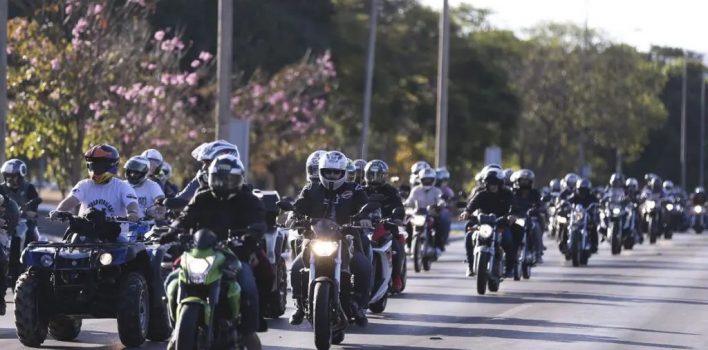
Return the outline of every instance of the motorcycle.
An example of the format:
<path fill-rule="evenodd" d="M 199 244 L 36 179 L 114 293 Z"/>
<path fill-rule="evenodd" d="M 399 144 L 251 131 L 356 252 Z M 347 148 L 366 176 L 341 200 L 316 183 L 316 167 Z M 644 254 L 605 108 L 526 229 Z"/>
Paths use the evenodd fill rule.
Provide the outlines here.
<path fill-rule="evenodd" d="M 646 228 L 649 239 L 649 244 L 655 244 L 657 239 L 661 234 L 662 230 L 662 210 L 658 207 L 657 202 L 654 198 L 650 198 L 644 201 L 642 208 L 642 215 L 646 224 Z"/>
<path fill-rule="evenodd" d="M 691 222 L 691 226 L 696 234 L 701 234 L 705 227 L 706 218 L 705 215 L 705 207 L 702 205 L 694 205 L 692 211 Z"/>
<path fill-rule="evenodd" d="M 271 283 L 267 292 L 261 303 L 264 316 L 270 318 L 275 319 L 283 315 L 286 310 L 288 281 L 287 280 L 287 271 L 286 258 L 289 254 L 288 251 L 289 229 L 278 223 L 277 217 L 279 213 L 279 209 L 276 203 L 281 199 L 277 191 L 268 191 L 254 190 L 253 192 L 261 201 L 266 209 L 267 215 L 267 224 L 268 228 L 264 234 L 262 246 L 266 257 L 272 271 L 273 278 Z"/>
<path fill-rule="evenodd" d="M 372 292 L 369 301 L 369 308 L 374 314 L 382 313 L 386 308 L 388 296 L 392 279 L 393 263 L 393 251 L 392 247 L 393 241 L 393 235 L 387 230 L 383 221 L 378 223 L 374 231 L 370 233 L 373 265 L 372 274 L 373 279 Z"/>
<path fill-rule="evenodd" d="M 611 246 L 611 253 L 614 255 L 620 255 L 624 241 L 631 238 L 624 236 L 627 228 L 627 212 L 623 204 L 624 198 L 623 194 L 615 191 L 614 190 L 609 199 L 605 204 L 603 209 L 601 212 L 601 221 L 604 227 L 606 236 Z"/>
<path fill-rule="evenodd" d="M 410 214 L 409 222 L 413 230 L 413 235 L 411 241 L 411 250 L 414 266 L 414 272 L 420 272 L 421 270 L 429 271 L 431 267 L 432 262 L 436 261 L 436 251 L 434 245 L 433 236 L 434 212 L 433 208 L 418 208 Z"/>
<path fill-rule="evenodd" d="M 530 216 L 526 218 L 517 218 L 514 224 L 515 224 L 521 227 L 523 231 L 522 241 L 518 249 L 517 259 L 514 271 L 514 280 L 518 281 L 522 277 L 525 279 L 529 279 L 531 275 L 531 268 L 535 266 L 537 261 L 536 257 L 537 255 L 533 248 L 532 249 L 534 231 L 538 224 L 534 218 Z"/>
<path fill-rule="evenodd" d="M 674 231 L 680 230 L 681 223 L 683 220 L 683 206 L 678 198 L 672 197 L 667 197 L 663 202 L 663 209 L 662 218 L 665 219 L 663 224 L 664 238 L 667 239 L 671 239 Z"/>
<path fill-rule="evenodd" d="M 591 221 L 592 210 L 597 206 L 593 203 L 586 208 L 580 204 L 576 204 L 573 209 L 569 224 L 570 228 L 570 232 L 567 244 L 568 250 L 566 254 L 566 260 L 572 260 L 572 264 L 575 268 L 581 265 L 587 265 L 592 249 L 589 234 L 589 228 Z"/>
<path fill-rule="evenodd" d="M 473 254 L 474 260 L 472 265 L 474 273 L 477 277 L 477 293 L 483 296 L 486 292 L 487 288 L 492 292 L 498 291 L 500 284 L 503 279 L 504 264 L 503 253 L 502 249 L 500 248 L 501 236 L 497 226 L 497 217 L 492 214 L 477 214 L 473 220 L 472 227 L 473 233 L 471 237 L 473 244 Z"/>
<path fill-rule="evenodd" d="M 236 280 L 236 276 L 241 267 L 241 262 L 237 259 L 228 260 L 223 250 L 229 250 L 231 245 L 237 245 L 239 241 L 234 236 L 226 242 L 218 242 L 216 235 L 209 230 L 203 229 L 196 232 L 193 239 L 188 235 L 181 235 L 180 237 L 184 250 L 179 263 L 178 278 L 169 283 L 167 292 L 170 315 L 175 325 L 171 342 L 176 350 L 244 348 L 242 335 L 237 332 L 237 325 L 234 321 L 240 314 L 240 287 Z M 227 304 L 218 309 L 219 300 L 228 300 Z M 229 277 L 230 283 L 223 283 L 225 275 Z"/>
<path fill-rule="evenodd" d="M 303 307 L 306 319 L 313 325 L 315 345 L 317 349 L 329 349 L 332 344 L 339 344 L 344 340 L 345 330 L 354 312 L 351 304 L 343 302 L 340 298 L 341 282 L 349 279 L 349 273 L 342 269 L 343 262 L 351 261 L 355 248 L 354 238 L 350 235 L 344 235 L 345 229 L 360 229 L 361 227 L 353 225 L 339 225 L 330 219 L 311 219 L 312 239 L 304 249 L 303 256 L 309 275 L 307 281 L 303 280 L 303 289 L 307 294 Z M 352 217 L 353 222 L 380 208 L 380 204 L 373 202 L 365 204 L 358 214 Z M 294 208 L 292 204 L 285 202 L 278 202 L 278 207 L 284 211 L 292 211 Z"/>
<path fill-rule="evenodd" d="M 563 254 L 567 256 L 568 246 L 567 244 L 568 240 L 569 225 L 572 206 L 566 201 L 561 201 L 556 205 L 554 214 L 554 230 L 556 233 L 556 241 L 558 245 L 559 251 Z"/>

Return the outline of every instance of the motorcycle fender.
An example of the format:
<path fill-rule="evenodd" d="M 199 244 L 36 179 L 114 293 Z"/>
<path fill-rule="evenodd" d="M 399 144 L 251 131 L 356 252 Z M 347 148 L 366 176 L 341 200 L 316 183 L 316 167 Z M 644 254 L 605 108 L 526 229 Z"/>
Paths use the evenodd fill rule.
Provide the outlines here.
<path fill-rule="evenodd" d="M 330 297 L 337 309 L 340 302 L 339 298 L 340 292 L 340 287 L 338 283 L 334 280 L 328 277 L 321 276 L 313 280 L 309 287 L 308 298 L 309 310 L 313 310 L 313 304 L 314 300 L 313 300 L 312 296 L 314 296 L 314 288 L 317 283 L 327 283 L 334 287 L 330 289 L 331 293 Z"/>
<path fill-rule="evenodd" d="M 189 304 L 198 304 L 202 306 L 204 311 L 204 319 L 208 323 L 211 318 L 211 308 L 208 302 L 202 299 L 197 297 L 189 296 L 179 301 L 177 308 L 176 316 L 180 314 L 182 306 Z"/>

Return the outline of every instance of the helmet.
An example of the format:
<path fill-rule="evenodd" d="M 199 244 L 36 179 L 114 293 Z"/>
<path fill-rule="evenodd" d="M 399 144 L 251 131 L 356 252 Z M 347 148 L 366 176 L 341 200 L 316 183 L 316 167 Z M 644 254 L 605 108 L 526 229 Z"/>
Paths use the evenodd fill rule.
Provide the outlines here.
<path fill-rule="evenodd" d="M 630 190 L 635 191 L 637 191 L 639 188 L 639 184 L 637 179 L 635 178 L 629 177 L 625 182 L 625 187 Z"/>
<path fill-rule="evenodd" d="M 624 176 L 620 173 L 615 173 L 613 174 L 612 174 L 609 180 L 609 184 L 610 186 L 615 188 L 619 188 L 623 186 L 625 181 Z"/>
<path fill-rule="evenodd" d="M 701 193 L 705 193 L 705 191 L 704 187 L 700 186 L 695 188 L 694 193 L 698 194 Z"/>
<path fill-rule="evenodd" d="M 241 190 L 245 179 L 245 170 L 239 158 L 234 155 L 229 154 L 225 154 L 217 157 L 213 160 L 208 169 L 208 185 L 211 191 L 219 198 L 227 198 Z"/>
<path fill-rule="evenodd" d="M 438 181 L 449 181 L 450 177 L 450 173 L 449 172 L 446 168 L 442 167 L 436 169 L 436 177 Z"/>
<path fill-rule="evenodd" d="M 237 158 L 241 158 L 237 147 L 234 145 L 224 140 L 217 140 L 215 141 L 204 144 L 193 151 L 192 155 L 195 156 L 194 151 L 199 151 L 195 158 L 199 161 L 204 162 L 209 162 L 211 161 L 220 155 L 225 154 L 229 154 L 234 156 Z"/>
<path fill-rule="evenodd" d="M 650 177 L 648 180 L 648 185 L 653 191 L 657 191 L 660 190 L 662 184 L 661 183 L 661 179 L 658 177 Z"/>
<path fill-rule="evenodd" d="M 481 184 L 483 182 L 484 176 L 485 175 L 483 171 L 479 171 L 475 176 L 475 181 L 479 184 Z"/>
<path fill-rule="evenodd" d="M 512 174 L 510 180 L 513 184 L 515 188 L 528 189 L 532 188 L 535 177 L 535 174 L 531 170 L 527 169 L 522 169 L 517 171 Z"/>
<path fill-rule="evenodd" d="M 425 188 L 430 188 L 434 185 L 436 178 L 436 173 L 434 169 L 430 168 L 426 168 L 419 171 L 418 176 L 421 185 Z"/>
<path fill-rule="evenodd" d="M 98 184 L 103 184 L 108 182 L 118 171 L 119 154 L 116 148 L 108 144 L 101 144 L 92 147 L 84 153 L 84 157 L 86 161 L 90 176 L 93 181 Z"/>
<path fill-rule="evenodd" d="M 485 175 L 488 170 L 493 169 L 502 170 L 501 166 L 497 164 L 490 164 L 483 167 L 483 168 L 481 172 Z"/>
<path fill-rule="evenodd" d="M 209 144 L 208 142 L 204 142 L 198 146 L 191 152 L 191 156 L 196 160 L 198 161 L 202 161 L 202 159 L 200 159 L 201 155 L 202 154 L 205 147 Z"/>
<path fill-rule="evenodd" d="M 384 161 L 380 160 L 373 160 L 368 162 L 364 168 L 364 178 L 367 186 L 379 186 L 385 184 L 387 181 L 389 173 L 389 167 Z"/>
<path fill-rule="evenodd" d="M 344 184 L 346 180 L 347 157 L 342 153 L 338 151 L 328 151 L 319 160 L 319 176 L 321 184 L 327 189 L 331 191 L 336 190 Z"/>
<path fill-rule="evenodd" d="M 367 164 L 368 163 L 364 160 L 362 159 L 358 159 L 353 161 L 356 170 L 355 173 L 355 180 L 354 182 L 360 183 L 364 181 L 364 169 Z"/>
<path fill-rule="evenodd" d="M 162 170 L 161 172 L 162 176 L 162 180 L 165 181 L 172 177 L 171 176 L 173 172 L 172 166 L 168 163 L 167 162 L 163 162 Z"/>
<path fill-rule="evenodd" d="M 148 149 L 143 152 L 140 156 L 146 157 L 150 162 L 150 173 L 151 175 L 159 173 L 161 167 L 164 160 L 162 154 L 158 150 L 154 149 Z"/>
<path fill-rule="evenodd" d="M 352 182 L 352 183 L 356 181 L 356 166 L 355 166 L 353 161 L 349 159 L 347 159 L 346 174 L 347 182 Z"/>
<path fill-rule="evenodd" d="M 19 188 L 28 172 L 26 164 L 22 161 L 18 159 L 10 159 L 4 163 L 0 169 L 1 174 L 2 173 L 4 181 L 12 188 Z"/>
<path fill-rule="evenodd" d="M 663 191 L 669 192 L 673 190 L 674 189 L 674 185 L 672 181 L 668 180 L 667 180 L 663 182 L 662 187 L 665 190 Z"/>
<path fill-rule="evenodd" d="M 561 180 L 557 178 L 555 178 L 551 180 L 549 184 L 550 190 L 553 192 L 560 192 L 561 190 Z"/>
<path fill-rule="evenodd" d="M 308 179 L 311 181 L 319 178 L 319 172 L 318 174 L 319 164 L 319 160 L 322 155 L 327 152 L 323 150 L 318 150 L 311 153 L 308 157 L 306 161 L 306 171 Z"/>
<path fill-rule="evenodd" d="M 578 191 L 582 190 L 586 190 L 589 192 L 592 188 L 592 184 L 590 180 L 586 179 L 579 179 L 576 184 L 576 188 Z"/>
<path fill-rule="evenodd" d="M 646 183 L 649 183 L 651 179 L 658 178 L 659 178 L 659 176 L 653 173 L 647 173 L 646 175 L 645 173 L 644 179 Z"/>
<path fill-rule="evenodd" d="M 503 170 L 503 175 L 505 183 L 505 185 L 510 186 L 512 182 L 511 180 L 511 176 L 512 176 L 514 172 L 512 169 L 508 168 Z"/>
<path fill-rule="evenodd" d="M 143 183 L 147 178 L 150 166 L 150 161 L 146 157 L 140 156 L 134 156 L 129 159 L 126 163 L 124 167 L 125 171 L 125 176 L 128 182 L 134 187 L 139 185 Z"/>
<path fill-rule="evenodd" d="M 486 186 L 493 185 L 500 186 L 504 184 L 503 170 L 495 168 L 490 168 L 484 173 L 483 180 Z"/>
<path fill-rule="evenodd" d="M 566 187 L 563 189 L 571 189 L 575 188 L 580 178 L 577 174 L 573 173 L 569 173 L 567 174 L 566 174 L 561 183 L 562 187 Z"/>
<path fill-rule="evenodd" d="M 418 175 L 420 171 L 426 168 L 431 168 L 431 167 L 427 162 L 423 161 L 419 161 L 415 163 L 414 163 L 411 168 L 411 173 L 409 181 L 411 185 L 412 186 L 417 185 L 419 180 Z"/>

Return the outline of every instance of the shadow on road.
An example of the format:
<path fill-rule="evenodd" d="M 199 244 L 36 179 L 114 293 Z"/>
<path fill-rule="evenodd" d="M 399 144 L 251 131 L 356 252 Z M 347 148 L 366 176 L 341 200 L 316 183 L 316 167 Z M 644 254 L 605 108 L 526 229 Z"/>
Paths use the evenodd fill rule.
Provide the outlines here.
<path fill-rule="evenodd" d="M 410 300 L 449 302 L 459 302 L 481 304 L 523 304 L 532 302 L 537 303 L 571 304 L 578 305 L 609 306 L 618 307 L 614 304 L 595 302 L 586 302 L 575 300 L 563 300 L 567 294 L 537 293 L 524 293 L 517 297 L 506 295 L 491 294 L 486 296 L 470 295 L 443 294 L 423 293 L 417 293 L 413 292 L 403 294 L 399 299 Z M 573 299 L 593 299 L 592 298 L 575 298 Z"/>

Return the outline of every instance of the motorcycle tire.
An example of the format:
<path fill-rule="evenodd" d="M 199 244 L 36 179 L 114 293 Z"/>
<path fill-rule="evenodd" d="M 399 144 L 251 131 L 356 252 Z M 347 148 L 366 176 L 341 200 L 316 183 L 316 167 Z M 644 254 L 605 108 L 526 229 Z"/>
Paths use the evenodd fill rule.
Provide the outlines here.
<path fill-rule="evenodd" d="M 529 264 L 524 263 L 522 266 L 522 275 L 524 279 L 530 279 L 531 275 L 531 265 Z"/>
<path fill-rule="evenodd" d="M 656 243 L 658 234 L 657 233 L 658 229 L 655 225 L 657 224 L 655 222 L 651 221 L 648 225 L 649 240 L 650 244 L 654 244 Z"/>
<path fill-rule="evenodd" d="M 401 293 L 405 290 L 407 283 L 407 256 L 404 255 L 401 270 L 401 276 L 402 286 L 399 292 L 397 293 Z"/>
<path fill-rule="evenodd" d="M 591 253 L 588 251 L 584 251 L 580 252 L 580 260 L 579 262 L 581 266 L 587 266 Z"/>
<path fill-rule="evenodd" d="M 432 261 L 431 259 L 427 257 L 423 257 L 422 260 L 423 271 L 430 271 L 432 263 Z"/>
<path fill-rule="evenodd" d="M 581 262 L 581 257 L 582 253 L 580 249 L 578 239 L 575 239 L 570 249 L 570 253 L 573 267 L 577 267 L 580 266 Z"/>
<path fill-rule="evenodd" d="M 667 240 L 671 240 L 673 235 L 673 232 L 671 231 L 668 231 L 664 232 L 664 238 Z"/>
<path fill-rule="evenodd" d="M 422 243 L 420 239 L 421 238 L 415 237 L 413 240 L 412 245 L 413 251 L 414 269 L 416 273 L 418 273 L 422 271 L 423 265 Z"/>
<path fill-rule="evenodd" d="M 372 313 L 377 314 L 384 312 L 387 304 L 388 295 L 384 295 L 380 300 L 376 302 L 369 305 L 369 309 Z"/>
<path fill-rule="evenodd" d="M 16 331 L 18 338 L 22 344 L 28 347 L 38 347 L 46 340 L 48 332 L 48 321 L 41 311 L 41 284 L 38 278 L 31 276 L 28 271 L 19 276 L 14 292 L 15 311 L 14 311 Z"/>
<path fill-rule="evenodd" d="M 332 323 L 330 318 L 332 313 L 330 299 L 330 283 L 317 282 L 313 289 L 313 309 L 312 313 L 313 317 L 312 321 L 314 334 L 315 345 L 318 350 L 326 350 L 330 348 L 332 337 L 332 333 L 331 329 Z"/>
<path fill-rule="evenodd" d="M 277 319 L 285 313 L 287 305 L 287 290 L 288 286 L 287 281 L 287 266 L 285 260 L 281 256 L 277 262 L 275 271 L 276 277 L 276 290 L 271 293 L 270 301 L 266 310 L 265 317 L 273 319 Z"/>
<path fill-rule="evenodd" d="M 488 287 L 489 291 L 493 292 L 497 292 L 499 290 L 500 282 L 499 280 L 494 280 L 490 279 L 488 282 Z"/>
<path fill-rule="evenodd" d="M 181 307 L 179 315 L 176 322 L 175 328 L 176 336 L 174 350 L 186 350 L 197 349 L 199 344 L 199 324 L 202 324 L 202 318 L 204 314 L 203 306 L 198 304 L 186 304 Z"/>
<path fill-rule="evenodd" d="M 612 255 L 618 255 L 621 253 L 622 247 L 622 243 L 619 234 L 612 234 L 611 241 L 611 251 Z"/>
<path fill-rule="evenodd" d="M 344 341 L 345 335 L 344 331 L 342 330 L 338 331 L 336 331 L 332 336 L 332 344 L 338 345 L 342 343 Z"/>
<path fill-rule="evenodd" d="M 136 272 L 130 272 L 122 277 L 119 287 L 119 293 L 117 319 L 119 337 L 123 345 L 127 347 L 137 347 L 143 344 L 146 339 L 149 323 L 150 315 L 149 292 L 146 280 L 142 275 Z"/>
<path fill-rule="evenodd" d="M 625 250 L 633 250 L 634 242 L 634 238 L 628 238 L 624 241 L 623 245 Z"/>
<path fill-rule="evenodd" d="M 700 227 L 695 227 L 694 230 L 696 234 L 702 234 L 703 230 L 704 230 L 703 227 L 698 226 Z"/>
<path fill-rule="evenodd" d="M 513 275 L 514 281 L 518 281 L 521 280 L 522 268 L 523 263 L 517 261 L 513 270 Z"/>
<path fill-rule="evenodd" d="M 81 331 L 82 323 L 82 319 L 73 319 L 66 317 L 58 317 L 51 320 L 48 325 L 49 333 L 54 339 L 61 341 L 71 341 L 77 338 Z"/>
<path fill-rule="evenodd" d="M 172 333 L 172 326 L 170 321 L 166 303 L 159 303 L 151 308 L 149 326 L 146 338 L 151 341 L 165 341 L 169 339 Z"/>
<path fill-rule="evenodd" d="M 488 278 L 488 266 L 490 255 L 486 254 L 480 254 L 478 259 L 477 272 L 477 291 L 479 295 L 483 295 L 486 293 Z"/>

